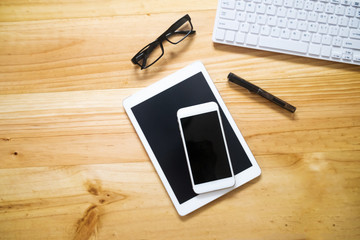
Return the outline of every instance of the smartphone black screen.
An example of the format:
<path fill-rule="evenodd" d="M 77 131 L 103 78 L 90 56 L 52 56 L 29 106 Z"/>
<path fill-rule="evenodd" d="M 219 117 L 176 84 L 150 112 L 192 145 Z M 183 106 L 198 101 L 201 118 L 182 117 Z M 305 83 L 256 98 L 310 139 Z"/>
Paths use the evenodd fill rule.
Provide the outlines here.
<path fill-rule="evenodd" d="M 218 180 L 232 176 L 225 144 L 217 111 L 213 111 L 207 113 L 181 118 L 180 120 L 183 131 L 185 142 L 194 182 L 196 184 L 206 183 L 206 182 Z"/>

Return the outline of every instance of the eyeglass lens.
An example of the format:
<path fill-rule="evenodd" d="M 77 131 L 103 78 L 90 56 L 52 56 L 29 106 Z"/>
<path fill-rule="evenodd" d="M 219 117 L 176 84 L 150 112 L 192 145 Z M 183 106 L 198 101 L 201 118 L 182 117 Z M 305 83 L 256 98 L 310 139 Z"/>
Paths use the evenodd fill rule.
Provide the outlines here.
<path fill-rule="evenodd" d="M 138 55 L 137 60 L 138 64 L 144 68 L 149 66 L 157 61 L 163 54 L 163 47 L 162 47 L 160 42 L 156 41 L 154 41 L 143 49 Z"/>
<path fill-rule="evenodd" d="M 186 21 L 182 23 L 173 31 L 166 35 L 167 40 L 170 42 L 175 44 L 180 42 L 181 41 L 192 31 L 192 27 L 189 21 L 187 19 Z"/>

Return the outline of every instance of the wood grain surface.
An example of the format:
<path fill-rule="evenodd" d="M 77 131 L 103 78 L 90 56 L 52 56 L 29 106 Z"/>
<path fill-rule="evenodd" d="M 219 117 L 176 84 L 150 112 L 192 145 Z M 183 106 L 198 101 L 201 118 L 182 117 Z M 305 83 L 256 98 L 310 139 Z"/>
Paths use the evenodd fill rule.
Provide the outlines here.
<path fill-rule="evenodd" d="M 360 67 L 356 66 L 249 49 L 214 44 L 211 39 L 217 4 L 216 0 L 182 1 L 136 0 L 83 1 L 41 1 L 1 0 L 0 5 L 0 239 L 244 239 L 248 240 L 273 239 L 360 239 Z M 180 217 L 173 206 L 122 106 L 122 100 L 126 97 L 197 60 L 203 62 L 260 166 L 263 172 L 260 177 L 185 217 Z M 137 51 L 157 37 L 186 12 L 191 16 L 196 33 L 176 46 L 164 42 L 165 56 L 150 68 L 142 71 L 129 61 Z M 229 71 L 237 74 L 297 107 L 296 114 L 291 114 L 264 99 L 228 82 L 226 78 Z"/>

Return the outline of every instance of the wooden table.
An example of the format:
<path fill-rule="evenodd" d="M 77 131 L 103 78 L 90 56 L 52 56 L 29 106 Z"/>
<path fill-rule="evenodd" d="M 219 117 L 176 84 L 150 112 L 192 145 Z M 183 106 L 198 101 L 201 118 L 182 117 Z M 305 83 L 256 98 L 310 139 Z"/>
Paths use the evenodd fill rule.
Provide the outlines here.
<path fill-rule="evenodd" d="M 181 1 L 132 0 L 128 1 L 18 1 L 2 0 L 0 6 L 0 239 L 252 239 L 360 239 L 360 67 L 356 66 L 249 49 L 214 44 L 211 39 L 217 4 L 217 0 Z M 262 170 L 262 176 L 185 217 L 180 217 L 173 206 L 122 106 L 124 98 L 197 60 L 203 62 L 259 164 Z M 133 55 L 145 45 L 153 40 L 187 12 L 191 17 L 197 34 L 178 45 L 165 44 L 165 56 L 151 68 L 141 71 L 129 61 Z M 293 115 L 260 97 L 227 82 L 227 74 L 232 71 L 296 106 L 298 111 Z"/>

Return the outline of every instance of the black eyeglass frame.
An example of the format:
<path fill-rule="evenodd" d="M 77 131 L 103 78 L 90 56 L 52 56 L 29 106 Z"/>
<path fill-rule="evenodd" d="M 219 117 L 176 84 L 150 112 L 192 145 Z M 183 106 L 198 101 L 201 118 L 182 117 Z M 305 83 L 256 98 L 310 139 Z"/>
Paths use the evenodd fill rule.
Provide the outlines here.
<path fill-rule="evenodd" d="M 184 40 L 188 35 L 193 34 L 197 31 L 193 30 L 193 25 L 192 25 L 190 16 L 187 14 L 178 20 L 173 24 L 162 34 L 154 41 L 147 45 L 138 52 L 131 60 L 133 64 L 136 64 L 140 66 L 142 70 L 147 68 L 151 66 L 159 60 L 164 54 L 164 48 L 162 42 L 166 40 L 167 41 L 172 44 L 177 44 Z M 161 55 L 155 60 L 155 61 L 148 65 L 146 65 L 147 58 L 150 54 L 159 44 L 162 51 Z M 187 32 L 187 33 L 184 37 L 179 40 L 175 42 L 173 42 L 168 38 L 171 36 L 175 34 L 182 34 L 186 33 Z M 190 31 L 176 31 L 182 25 L 188 21 L 191 27 Z M 141 64 L 138 62 L 142 59 L 143 59 L 143 63 Z"/>

